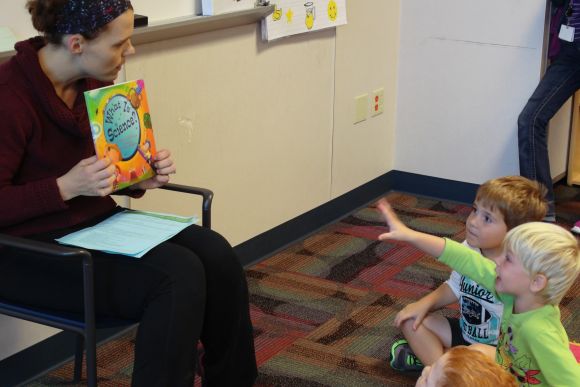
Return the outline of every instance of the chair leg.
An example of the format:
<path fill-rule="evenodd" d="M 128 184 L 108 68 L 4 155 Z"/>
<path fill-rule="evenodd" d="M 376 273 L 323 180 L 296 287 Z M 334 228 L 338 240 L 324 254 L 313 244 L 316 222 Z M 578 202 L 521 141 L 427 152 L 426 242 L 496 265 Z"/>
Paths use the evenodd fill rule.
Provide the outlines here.
<path fill-rule="evenodd" d="M 97 387 L 96 361 L 96 343 L 94 335 L 89 335 L 86 340 L 86 355 L 87 383 L 88 387 Z M 83 354 L 84 350 L 85 338 L 79 333 L 76 340 L 76 348 L 74 366 L 74 373 L 73 382 L 76 383 L 80 382 L 82 375 Z"/>
<path fill-rule="evenodd" d="M 87 383 L 88 387 L 97 387 L 97 377 L 96 354 L 96 340 L 95 331 L 94 329 L 91 331 L 86 333 L 85 341 L 86 347 L 86 361 L 87 379 Z"/>
<path fill-rule="evenodd" d="M 83 353 L 84 351 L 84 338 L 82 334 L 77 334 L 76 342 L 75 357 L 74 364 L 74 368 L 73 383 L 77 383 L 81 380 L 82 374 Z"/>

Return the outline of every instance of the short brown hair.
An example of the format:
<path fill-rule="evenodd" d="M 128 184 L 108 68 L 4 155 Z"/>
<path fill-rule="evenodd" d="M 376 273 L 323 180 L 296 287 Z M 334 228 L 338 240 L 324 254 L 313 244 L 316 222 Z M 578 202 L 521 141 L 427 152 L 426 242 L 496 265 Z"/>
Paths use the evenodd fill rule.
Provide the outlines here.
<path fill-rule="evenodd" d="M 489 356 L 478 350 L 470 349 L 464 345 L 451 348 L 446 354 L 447 358 L 443 366 L 442 375 L 437 384 L 438 387 L 475 386 L 482 387 L 518 387 L 519 385 L 515 378 L 499 365 L 492 360 Z"/>
<path fill-rule="evenodd" d="M 502 214 L 508 230 L 526 222 L 542 220 L 546 214 L 548 206 L 545 196 L 547 189 L 541 184 L 521 176 L 506 176 L 487 181 L 479 187 L 475 200 L 488 207 L 492 210 L 497 210 Z"/>

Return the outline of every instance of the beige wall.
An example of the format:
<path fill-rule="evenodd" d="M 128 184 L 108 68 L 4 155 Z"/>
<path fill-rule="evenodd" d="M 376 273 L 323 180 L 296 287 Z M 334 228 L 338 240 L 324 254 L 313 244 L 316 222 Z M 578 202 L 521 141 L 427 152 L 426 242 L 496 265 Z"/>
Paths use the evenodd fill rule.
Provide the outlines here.
<path fill-rule="evenodd" d="M 369 181 L 392 169 L 398 38 L 399 2 L 374 0 L 364 2 L 348 1 L 348 25 L 313 33 L 291 37 L 268 43 L 261 42 L 259 25 L 251 25 L 138 46 L 136 55 L 126 62 L 126 79 L 145 78 L 147 86 L 158 146 L 170 148 L 179 167 L 174 182 L 209 187 L 215 191 L 214 228 L 224 234 L 235 245 L 272 228 Z M 385 113 L 353 125 L 355 95 L 369 92 L 379 87 L 385 87 Z M 159 193 L 131 203 L 133 207 L 191 214 L 191 207 L 168 193 Z"/>
<path fill-rule="evenodd" d="M 402 171 L 478 184 L 495 177 L 519 173 L 517 134 L 517 117 L 540 79 L 546 7 L 546 0 L 498 0 L 476 1 L 454 0 L 403 0 L 401 4 L 399 64 L 395 169 Z"/>
<path fill-rule="evenodd" d="M 399 43 L 400 1 L 373 0 L 375 1 L 347 1 L 348 24 L 337 29 L 336 39 L 335 90 L 332 177 L 332 194 L 333 198 L 351 190 L 389 171 L 394 168 L 394 141 L 396 117 L 397 69 Z M 385 88 L 384 113 L 353 125 L 355 96 L 371 92 L 379 88 Z"/>

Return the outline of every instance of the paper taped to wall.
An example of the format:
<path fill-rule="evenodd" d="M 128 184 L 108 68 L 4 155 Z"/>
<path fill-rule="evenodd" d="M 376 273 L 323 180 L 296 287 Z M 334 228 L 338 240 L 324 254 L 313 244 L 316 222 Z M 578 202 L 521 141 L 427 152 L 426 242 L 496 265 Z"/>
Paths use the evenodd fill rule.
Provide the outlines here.
<path fill-rule="evenodd" d="M 14 46 L 17 40 L 15 36 L 9 28 L 7 27 L 0 26 L 0 52 L 5 51 L 10 51 L 14 50 Z"/>
<path fill-rule="evenodd" d="M 291 35 L 318 30 L 345 24 L 347 23 L 346 8 L 346 0 L 320 0 L 316 1 L 292 0 L 277 0 L 275 3 L 275 8 L 274 12 L 262 20 L 262 39 L 268 41 Z"/>

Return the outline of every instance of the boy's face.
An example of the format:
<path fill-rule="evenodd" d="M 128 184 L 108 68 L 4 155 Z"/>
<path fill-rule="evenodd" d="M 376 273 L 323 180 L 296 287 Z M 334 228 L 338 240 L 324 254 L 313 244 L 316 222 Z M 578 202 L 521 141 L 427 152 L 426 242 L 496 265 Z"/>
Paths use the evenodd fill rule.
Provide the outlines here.
<path fill-rule="evenodd" d="M 494 210 L 484 205 L 479 200 L 474 202 L 473 209 L 466 222 L 466 239 L 470 246 L 480 248 L 484 256 L 491 258 L 495 257 L 501 253 L 501 244 L 508 230 L 502 215 L 498 210 Z"/>
<path fill-rule="evenodd" d="M 416 383 L 415 387 L 434 387 L 438 385 L 438 383 L 443 375 L 444 371 L 445 364 L 447 360 L 448 354 L 445 354 L 439 358 L 433 365 L 425 367 L 422 372 Z"/>
<path fill-rule="evenodd" d="M 507 251 L 496 259 L 496 272 L 497 276 L 495 286 L 497 292 L 507 293 L 515 296 L 524 295 L 530 292 L 530 288 L 531 280 L 530 276 L 523 266 L 519 258 L 511 251 Z"/>

